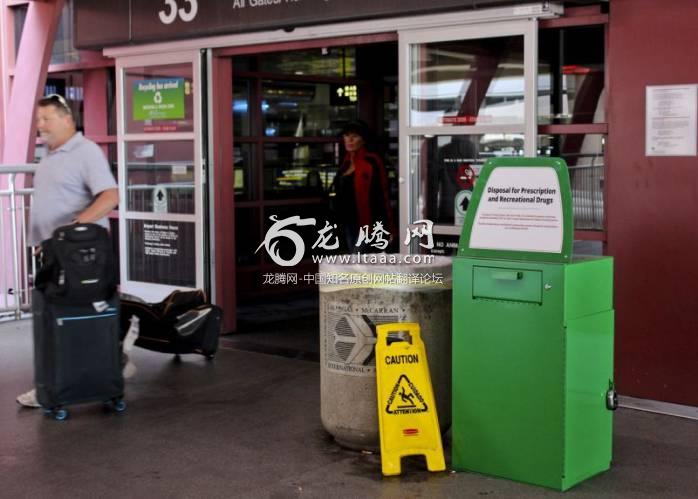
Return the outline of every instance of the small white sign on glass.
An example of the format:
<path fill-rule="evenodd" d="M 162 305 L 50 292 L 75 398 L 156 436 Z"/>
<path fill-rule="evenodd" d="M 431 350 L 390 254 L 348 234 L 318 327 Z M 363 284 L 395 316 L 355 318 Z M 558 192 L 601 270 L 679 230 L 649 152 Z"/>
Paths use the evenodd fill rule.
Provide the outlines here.
<path fill-rule="evenodd" d="M 461 190 L 456 194 L 454 204 L 454 222 L 456 226 L 461 226 L 464 224 L 465 216 L 472 194 L 472 190 Z"/>
<path fill-rule="evenodd" d="M 698 85 L 694 84 L 678 85 L 646 86 L 646 156 L 697 156 L 697 125 Z"/>
<path fill-rule="evenodd" d="M 167 213 L 168 209 L 167 188 L 162 185 L 155 185 L 152 190 L 153 200 L 153 213 Z"/>
<path fill-rule="evenodd" d="M 549 253 L 561 253 L 563 243 L 563 214 L 559 181 L 555 169 L 547 167 L 497 167 L 492 171 L 483 190 L 471 231 L 470 247 L 474 249 L 484 249 Z"/>

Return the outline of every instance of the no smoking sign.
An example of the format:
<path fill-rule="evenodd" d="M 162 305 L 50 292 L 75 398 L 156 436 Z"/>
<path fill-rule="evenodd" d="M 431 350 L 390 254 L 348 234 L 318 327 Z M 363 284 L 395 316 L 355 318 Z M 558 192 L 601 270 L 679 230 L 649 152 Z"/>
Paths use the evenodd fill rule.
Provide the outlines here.
<path fill-rule="evenodd" d="M 462 164 L 458 166 L 456 174 L 456 181 L 460 189 L 472 189 L 474 184 L 475 177 L 475 173 L 469 164 Z"/>

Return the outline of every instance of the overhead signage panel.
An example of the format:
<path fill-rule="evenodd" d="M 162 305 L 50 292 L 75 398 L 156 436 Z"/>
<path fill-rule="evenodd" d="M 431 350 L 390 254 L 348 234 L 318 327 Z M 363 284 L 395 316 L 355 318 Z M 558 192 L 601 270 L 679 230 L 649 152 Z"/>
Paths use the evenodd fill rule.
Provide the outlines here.
<path fill-rule="evenodd" d="M 173 16 L 171 3 L 160 0 L 142 0 L 132 3 L 132 35 L 134 41 L 150 41 L 173 37 L 206 35 L 270 29 L 288 29 L 305 25 L 393 15 L 401 15 L 447 8 L 464 7 L 464 0 L 433 0 L 427 3 L 422 0 L 219 0 L 210 1 L 177 0 L 177 14 Z M 191 20 L 186 20 L 193 15 L 197 11 Z"/>
<path fill-rule="evenodd" d="M 129 42 L 130 0 L 115 0 L 100 2 L 92 0 L 73 0 L 73 40 L 76 48 L 95 48 L 123 44 Z"/>
<path fill-rule="evenodd" d="M 162 41 L 203 36 L 276 29 L 289 29 L 307 25 L 348 21 L 381 17 L 410 15 L 422 13 L 431 14 L 447 10 L 480 8 L 513 2 L 502 0 L 379 0 L 141 0 L 130 4 L 130 37 L 128 30 L 123 30 L 121 39 L 115 39 L 113 35 L 103 36 L 99 35 L 104 26 L 110 26 L 113 17 L 121 20 L 120 25 L 124 25 L 123 20 L 124 10 L 120 11 L 103 8 L 95 8 L 93 0 L 75 0 L 75 44 L 77 48 L 91 48 L 132 43 Z M 95 20 L 95 16 L 101 17 L 100 22 L 87 23 L 87 19 Z"/>

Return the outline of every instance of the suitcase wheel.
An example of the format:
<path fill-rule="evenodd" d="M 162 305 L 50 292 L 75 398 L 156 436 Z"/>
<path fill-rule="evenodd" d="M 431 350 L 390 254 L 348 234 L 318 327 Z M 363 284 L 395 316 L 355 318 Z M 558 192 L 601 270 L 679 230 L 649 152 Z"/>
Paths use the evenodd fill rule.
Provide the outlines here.
<path fill-rule="evenodd" d="M 126 409 L 126 402 L 121 398 L 117 399 L 113 402 L 114 411 L 118 413 L 124 412 Z"/>
<path fill-rule="evenodd" d="M 121 398 L 115 398 L 105 402 L 105 409 L 113 411 L 117 413 L 121 413 L 125 411 L 127 406 L 126 402 Z"/>
<path fill-rule="evenodd" d="M 61 408 L 55 408 L 51 409 L 45 409 L 44 414 L 51 417 L 57 421 L 63 421 L 67 419 L 69 415 L 68 410 Z"/>

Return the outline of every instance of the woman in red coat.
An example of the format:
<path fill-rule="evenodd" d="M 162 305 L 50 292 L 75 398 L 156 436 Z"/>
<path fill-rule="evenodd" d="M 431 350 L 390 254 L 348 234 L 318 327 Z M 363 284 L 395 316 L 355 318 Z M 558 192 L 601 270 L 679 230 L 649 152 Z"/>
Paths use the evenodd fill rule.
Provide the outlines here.
<path fill-rule="evenodd" d="M 334 180 L 335 206 L 335 214 L 346 251 L 351 252 L 367 252 L 383 250 L 396 235 L 390 204 L 387 174 L 382 159 L 378 155 L 367 150 L 366 145 L 370 137 L 368 126 L 363 121 L 352 121 L 345 126 L 342 132 L 343 141 L 346 152 L 338 173 Z M 363 240 L 359 242 L 359 235 L 362 230 L 364 234 Z M 386 241 L 385 245 L 380 243 Z"/>

